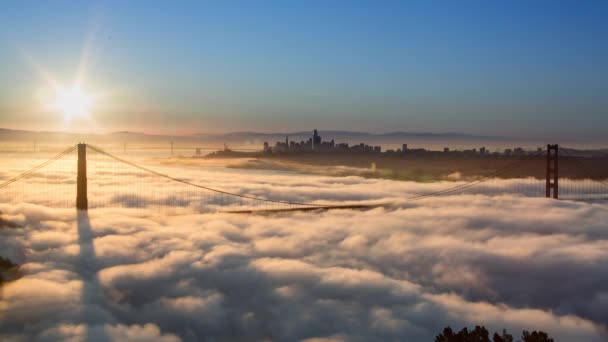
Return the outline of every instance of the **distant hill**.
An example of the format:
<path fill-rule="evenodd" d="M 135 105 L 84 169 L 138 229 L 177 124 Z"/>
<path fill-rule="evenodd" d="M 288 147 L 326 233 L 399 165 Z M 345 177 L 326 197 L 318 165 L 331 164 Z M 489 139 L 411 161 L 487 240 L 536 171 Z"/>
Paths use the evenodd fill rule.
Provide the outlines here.
<path fill-rule="evenodd" d="M 65 132 L 39 131 L 16 130 L 3 128 L 0 128 L 0 140 L 18 140 L 30 141 L 34 139 L 38 140 L 64 138 L 65 139 L 80 139 L 87 138 L 95 140 L 117 139 L 156 140 L 196 140 L 214 138 L 250 138 L 297 136 L 312 136 L 312 130 L 307 131 L 285 132 L 259 132 L 247 131 L 220 133 L 216 134 L 208 133 L 202 133 L 182 135 L 159 135 L 130 131 L 120 131 L 103 134 L 84 134 Z M 356 131 L 330 130 L 319 130 L 319 134 L 328 139 L 344 137 L 360 138 L 371 137 L 418 137 L 441 138 L 478 139 L 499 139 L 504 140 L 509 138 L 471 135 L 460 133 L 436 133 L 400 132 L 402 131 L 378 134 Z"/>
<path fill-rule="evenodd" d="M 334 139 L 342 137 L 359 138 L 367 138 L 365 137 L 378 138 L 386 137 L 393 138 L 406 137 L 446 138 L 465 139 L 486 140 L 513 140 L 505 137 L 483 136 L 449 132 L 445 133 L 415 132 L 409 132 L 397 131 L 393 132 L 376 134 L 367 132 L 338 130 L 319 130 L 320 135 L 329 139 Z M 313 129 L 308 131 L 284 132 L 253 132 L 249 131 L 222 133 L 223 134 L 197 134 L 197 136 L 232 137 L 281 137 L 290 136 L 288 137 L 312 136 Z"/>
<path fill-rule="evenodd" d="M 0 147 L 6 149 L 12 146 L 23 148 L 52 145 L 58 147 L 83 142 L 111 147 L 122 147 L 125 143 L 131 148 L 140 146 L 169 147 L 171 142 L 182 148 L 198 147 L 217 148 L 223 148 L 224 143 L 233 148 L 261 148 L 264 141 L 273 144 L 278 141 L 284 141 L 286 136 L 291 140 L 299 141 L 306 140 L 312 136 L 313 130 L 286 132 L 268 132 L 240 131 L 224 133 L 204 133 L 177 135 L 150 134 L 133 131 L 119 131 L 103 134 L 82 134 L 66 132 L 15 130 L 0 127 Z M 385 133 L 372 133 L 357 131 L 335 130 L 325 130 L 320 129 L 319 133 L 325 141 L 333 139 L 337 142 L 344 142 L 352 144 L 365 143 L 372 145 L 379 145 L 385 148 L 400 148 L 402 144 L 408 144 L 412 147 L 420 147 L 434 149 L 441 149 L 446 146 L 457 149 L 486 147 L 494 149 L 511 148 L 520 146 L 531 148 L 541 147 L 548 142 L 535 139 L 522 139 L 506 137 L 475 135 L 457 132 L 436 133 L 432 132 L 412 132 L 396 131 Z M 580 144 L 564 142 L 559 142 L 563 146 L 591 148 L 590 143 L 581 141 Z"/>

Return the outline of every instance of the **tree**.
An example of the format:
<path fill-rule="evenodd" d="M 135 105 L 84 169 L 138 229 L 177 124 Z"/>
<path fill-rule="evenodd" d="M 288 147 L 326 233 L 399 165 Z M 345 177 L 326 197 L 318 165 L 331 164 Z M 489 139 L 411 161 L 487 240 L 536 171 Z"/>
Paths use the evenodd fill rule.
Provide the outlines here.
<path fill-rule="evenodd" d="M 470 332 L 466 326 L 463 329 L 456 333 L 449 326 L 443 329 L 442 333 L 436 336 L 435 342 L 490 342 L 489 333 L 487 329 L 483 326 L 477 326 L 472 330 Z M 522 331 L 522 338 L 521 342 L 554 342 L 554 340 L 549 337 L 547 333 L 540 331 L 534 331 L 531 333 L 527 331 Z M 495 332 L 493 336 L 492 342 L 513 342 L 514 340 L 513 336 L 507 333 L 506 329 L 503 329 L 501 335 Z"/>
<path fill-rule="evenodd" d="M 457 333 L 454 333 L 451 327 L 444 328 L 443 332 L 435 337 L 435 342 L 490 342 L 488 330 L 482 326 L 476 326 L 473 330 L 469 331 L 467 327 L 465 327 Z"/>
<path fill-rule="evenodd" d="M 507 333 L 505 328 L 503 330 L 501 335 L 495 332 L 493 336 L 493 342 L 513 342 L 513 337 L 512 335 Z"/>
<path fill-rule="evenodd" d="M 489 333 L 489 331 L 483 326 L 476 326 L 475 329 L 470 332 L 468 338 L 464 341 L 471 342 L 490 342 Z"/>
<path fill-rule="evenodd" d="M 524 330 L 522 334 L 522 341 L 525 342 L 554 342 L 554 340 L 548 336 L 548 334 L 542 331 L 534 331 L 531 333 L 527 331 Z"/>
<path fill-rule="evenodd" d="M 450 326 L 444 328 L 442 333 L 436 336 L 435 341 L 436 342 L 455 342 L 457 341 L 454 333 Z"/>

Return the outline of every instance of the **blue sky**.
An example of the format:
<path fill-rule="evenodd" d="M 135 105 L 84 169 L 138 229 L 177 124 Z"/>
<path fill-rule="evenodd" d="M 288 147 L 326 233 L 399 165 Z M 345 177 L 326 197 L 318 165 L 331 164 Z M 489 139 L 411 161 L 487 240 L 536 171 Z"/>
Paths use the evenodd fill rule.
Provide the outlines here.
<path fill-rule="evenodd" d="M 397 130 L 447 132 L 530 137 L 601 138 L 608 123 L 608 85 L 607 2 L 577 1 L 242 1 L 203 2 L 139 1 L 123 2 L 19 1 L 1 3 L 0 17 L 0 127 L 37 129 L 62 128 L 73 130 L 134 130 L 154 132 L 213 132 L 243 130 L 272 131 L 300 130 L 314 127 L 382 132 Z M 82 87 L 97 96 L 90 110 L 94 124 L 79 121 L 66 128 L 61 114 L 43 109 L 51 95 L 41 69 L 59 84 L 71 84 L 83 60 L 87 65 Z"/>

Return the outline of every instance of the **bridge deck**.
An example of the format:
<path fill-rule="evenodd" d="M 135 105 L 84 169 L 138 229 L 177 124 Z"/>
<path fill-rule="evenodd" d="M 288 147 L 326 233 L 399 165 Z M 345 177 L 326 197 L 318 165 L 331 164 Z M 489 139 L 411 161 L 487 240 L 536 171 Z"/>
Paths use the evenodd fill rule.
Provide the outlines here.
<path fill-rule="evenodd" d="M 340 205 L 326 206 L 312 207 L 290 208 L 267 209 L 255 210 L 257 209 L 247 210 L 243 210 L 227 211 L 223 213 L 249 214 L 267 214 L 283 212 L 292 212 L 303 211 L 307 212 L 312 211 L 323 211 L 340 209 L 363 210 L 368 210 L 377 208 L 382 207 L 386 207 L 390 204 L 383 203 L 385 204 L 371 204 L 349 205 Z"/>

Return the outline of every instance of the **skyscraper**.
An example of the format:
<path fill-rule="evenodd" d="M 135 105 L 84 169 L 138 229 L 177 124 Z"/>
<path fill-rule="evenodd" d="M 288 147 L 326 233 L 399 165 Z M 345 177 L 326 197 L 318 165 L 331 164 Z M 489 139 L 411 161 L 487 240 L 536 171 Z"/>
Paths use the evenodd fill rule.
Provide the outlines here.
<path fill-rule="evenodd" d="M 314 151 L 315 147 L 316 146 L 320 146 L 322 141 L 321 136 L 319 136 L 317 129 L 314 129 L 313 136 L 313 141 L 312 148 Z"/>

